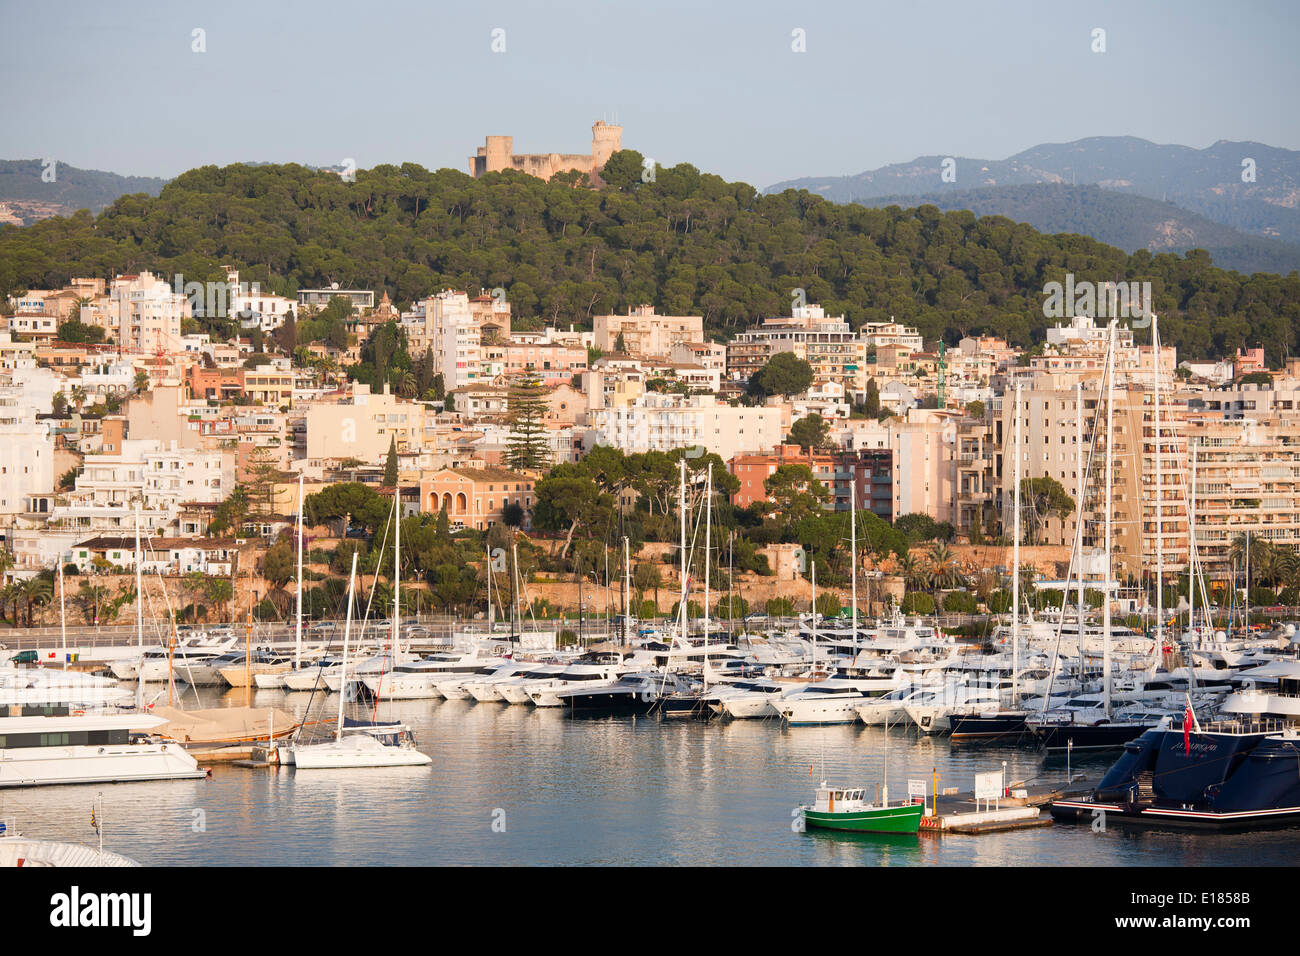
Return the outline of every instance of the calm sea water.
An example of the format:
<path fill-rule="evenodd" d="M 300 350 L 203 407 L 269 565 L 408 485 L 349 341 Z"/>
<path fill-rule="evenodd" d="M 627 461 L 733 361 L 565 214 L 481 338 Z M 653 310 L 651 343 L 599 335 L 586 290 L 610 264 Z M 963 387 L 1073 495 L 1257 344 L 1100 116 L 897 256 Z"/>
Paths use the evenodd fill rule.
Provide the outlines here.
<path fill-rule="evenodd" d="M 382 703 L 377 717 L 411 723 L 421 749 L 433 756 L 433 767 L 318 771 L 254 770 L 216 765 L 210 780 L 51 788 L 0 793 L 0 815 L 13 816 L 27 834 L 94 844 L 88 816 L 97 795 L 102 795 L 105 847 L 150 865 L 530 865 L 685 864 L 708 865 L 1280 865 L 1294 862 L 1300 829 L 1245 835 L 1186 834 L 1063 826 L 980 836 L 850 836 L 793 831 L 791 808 L 810 800 L 823 766 L 831 782 L 874 789 L 887 767 L 890 793 L 896 799 L 906 793 L 906 780 L 940 774 L 940 787 L 972 788 L 974 773 L 1007 767 L 1009 780 L 1060 781 L 1065 761 L 1047 761 L 1030 748 L 954 745 L 895 728 L 782 728 L 777 721 L 681 722 L 652 719 L 569 720 L 559 710 L 442 700 Z M 253 702 L 302 714 L 309 695 L 258 691 Z M 1072 765 L 1096 781 L 1114 758 L 1096 755 Z M 333 718 L 338 698 L 317 696 L 312 714 Z M 243 691 L 206 695 L 202 704 L 243 703 Z M 353 716 L 370 717 L 370 706 L 349 706 Z"/>

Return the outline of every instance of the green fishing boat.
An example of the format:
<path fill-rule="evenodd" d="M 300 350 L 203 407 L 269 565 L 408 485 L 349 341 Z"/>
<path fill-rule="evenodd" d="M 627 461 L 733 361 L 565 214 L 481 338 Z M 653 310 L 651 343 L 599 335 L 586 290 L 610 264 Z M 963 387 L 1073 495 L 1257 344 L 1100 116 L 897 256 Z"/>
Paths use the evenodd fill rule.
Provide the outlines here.
<path fill-rule="evenodd" d="M 867 833 L 918 833 L 925 808 L 923 803 L 904 803 L 889 805 L 887 800 L 878 806 L 866 801 L 863 789 L 845 789 L 829 787 L 823 780 L 817 791 L 814 805 L 799 807 L 805 827 Z"/>

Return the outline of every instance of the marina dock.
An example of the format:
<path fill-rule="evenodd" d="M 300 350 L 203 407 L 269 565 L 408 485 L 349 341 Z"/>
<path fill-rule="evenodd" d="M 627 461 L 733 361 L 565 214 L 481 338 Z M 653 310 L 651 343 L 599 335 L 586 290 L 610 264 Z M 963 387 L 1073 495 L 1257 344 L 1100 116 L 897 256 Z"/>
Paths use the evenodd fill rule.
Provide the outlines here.
<path fill-rule="evenodd" d="M 1055 784 L 1042 784 L 1030 787 L 1015 783 L 1009 788 L 1011 795 L 996 799 L 991 807 L 983 799 L 977 802 L 973 791 L 957 791 L 953 788 L 940 794 L 934 804 L 936 812 L 921 819 L 921 832 L 974 835 L 1050 826 L 1053 820 L 1043 809 L 1053 801 L 1072 793 L 1084 793 L 1089 789 L 1078 782 L 1069 785 L 1062 781 Z"/>

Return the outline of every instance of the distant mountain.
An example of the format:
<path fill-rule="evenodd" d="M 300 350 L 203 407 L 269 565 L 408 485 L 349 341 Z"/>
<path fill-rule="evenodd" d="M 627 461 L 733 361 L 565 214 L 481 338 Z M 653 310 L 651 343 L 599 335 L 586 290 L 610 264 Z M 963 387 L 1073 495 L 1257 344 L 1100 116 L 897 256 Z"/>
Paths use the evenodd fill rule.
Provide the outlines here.
<path fill-rule="evenodd" d="M 82 169 L 58 162 L 53 168 L 53 181 L 48 182 L 42 178 L 46 168 L 41 160 L 0 160 L 0 204 L 8 208 L 10 221 L 19 220 L 26 224 L 55 215 L 67 215 L 84 208 L 98 213 L 122 195 L 140 193 L 157 197 L 167 180 L 153 177 L 128 177 L 109 172 Z"/>
<path fill-rule="evenodd" d="M 1046 217 L 1047 194 L 1020 194 L 1013 188 L 1041 185 L 1095 185 L 1106 191 L 1157 200 L 1159 207 L 1136 203 L 1130 214 L 1133 221 L 1120 229 L 1135 235 L 1146 232 L 1176 240 L 1172 245 L 1157 239 L 1153 249 L 1178 249 L 1175 229 L 1164 228 L 1169 203 L 1205 219 L 1263 239 L 1300 244 L 1300 152 L 1249 142 L 1220 141 L 1205 149 L 1155 144 L 1133 137 L 1095 137 L 1071 143 L 1039 145 L 1002 161 L 955 157 L 955 182 L 943 182 L 944 156 L 928 156 L 851 176 L 805 178 L 776 184 L 764 191 L 770 193 L 802 188 L 835 201 L 877 206 L 884 200 L 923 196 L 943 208 L 953 208 L 950 197 L 995 189 L 999 192 L 981 196 L 981 214 L 1004 214 L 1046 229 L 1044 217 L 1036 221 L 1012 211 L 1034 206 Z M 1071 224 L 1066 217 L 1072 205 L 1061 195 L 1055 198 L 1063 203 L 1052 213 L 1065 227 L 1130 249 L 1131 245 Z M 1244 262 L 1291 254 L 1268 243 L 1256 250 L 1248 244 L 1235 254 Z M 1214 234 L 1212 242 L 1227 251 L 1241 246 L 1240 238 Z M 1254 182 L 1242 182 L 1243 160 L 1253 160 Z M 1213 235 L 1204 225 L 1191 231 Z"/>
<path fill-rule="evenodd" d="M 1005 186 L 918 195 L 883 196 L 862 202 L 873 207 L 896 205 L 907 208 L 930 204 L 944 211 L 969 210 L 980 216 L 998 215 L 1029 224 L 1042 233 L 1079 233 L 1131 252 L 1141 249 L 1180 254 L 1190 248 L 1200 248 L 1209 251 L 1216 265 L 1245 273 L 1260 272 L 1286 273 L 1300 269 L 1300 245 L 1253 235 L 1216 222 L 1169 202 L 1122 194 L 1101 187 L 1046 184 Z"/>

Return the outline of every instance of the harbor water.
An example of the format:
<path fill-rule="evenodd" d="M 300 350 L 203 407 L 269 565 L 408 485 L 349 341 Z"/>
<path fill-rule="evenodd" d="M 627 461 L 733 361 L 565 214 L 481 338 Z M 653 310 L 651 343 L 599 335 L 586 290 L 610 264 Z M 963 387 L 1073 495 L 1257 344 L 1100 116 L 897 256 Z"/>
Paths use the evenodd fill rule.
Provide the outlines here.
<path fill-rule="evenodd" d="M 1044 865 L 1165 866 L 1282 865 L 1294 861 L 1297 830 L 1225 835 L 1059 826 L 981 835 L 844 835 L 800 830 L 791 809 L 810 800 L 820 779 L 873 792 L 887 772 L 891 800 L 906 796 L 909 778 L 970 791 L 975 774 L 1006 769 L 1006 780 L 1046 784 L 1065 780 L 1065 759 L 1046 759 L 1031 746 L 954 744 L 899 727 L 784 727 L 776 720 L 667 721 L 656 718 L 569 719 L 559 710 L 460 699 L 347 705 L 350 716 L 409 722 L 421 749 L 433 757 L 432 767 L 339 770 L 249 769 L 215 763 L 209 780 L 41 788 L 0 792 L 0 817 L 13 817 L 27 834 L 94 844 L 89 811 L 101 798 L 104 847 L 150 865 L 210 866 L 457 865 Z M 309 694 L 258 690 L 252 703 L 303 714 Z M 1073 759 L 1071 769 L 1094 783 L 1116 757 L 1106 754 Z M 339 699 L 317 695 L 311 716 L 331 731 Z M 244 691 L 203 692 L 198 705 L 244 704 Z"/>

